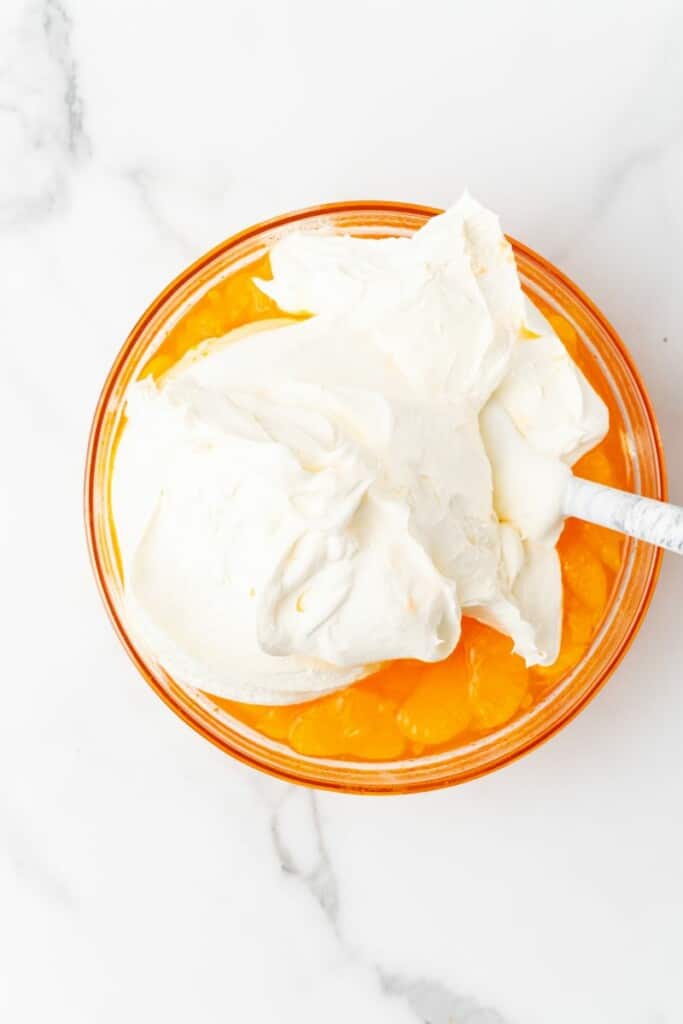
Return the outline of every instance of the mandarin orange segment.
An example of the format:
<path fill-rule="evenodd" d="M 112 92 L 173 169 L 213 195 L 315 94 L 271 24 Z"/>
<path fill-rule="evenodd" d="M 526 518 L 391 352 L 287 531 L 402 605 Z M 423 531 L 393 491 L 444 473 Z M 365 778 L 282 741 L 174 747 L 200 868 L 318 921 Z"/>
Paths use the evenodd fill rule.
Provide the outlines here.
<path fill-rule="evenodd" d="M 312 756 L 334 756 L 344 753 L 344 740 L 342 720 L 344 709 L 344 699 L 341 694 L 332 697 L 324 698 L 305 706 L 291 724 L 288 733 L 288 738 L 292 747 L 300 753 Z"/>
<path fill-rule="evenodd" d="M 502 636 L 499 632 L 467 615 L 461 621 L 461 635 L 459 643 L 466 651 L 479 645 L 485 645 L 490 642 L 500 652 L 507 643 L 508 649 L 511 643 L 509 639 Z"/>
<path fill-rule="evenodd" d="M 474 714 L 479 723 L 486 729 L 497 727 L 509 721 L 518 710 L 526 693 L 528 684 L 528 671 L 520 657 L 519 664 L 512 664 L 505 659 L 488 657 L 484 655 L 474 661 L 471 667 L 470 692 Z"/>
<path fill-rule="evenodd" d="M 338 694 L 321 699 L 306 706 L 293 721 L 289 730 L 289 742 L 297 752 L 311 756 L 345 756 L 373 760 L 389 760 L 399 758 L 405 749 L 405 741 L 396 724 L 396 703 L 359 689 L 350 688 Z"/>
<path fill-rule="evenodd" d="M 595 552 L 606 567 L 614 573 L 618 572 L 622 564 L 624 548 L 624 538 L 614 531 L 596 525 L 583 523 L 582 540 Z"/>
<path fill-rule="evenodd" d="M 422 680 L 402 705 L 397 716 L 398 727 L 405 737 L 422 746 L 426 746 L 444 743 L 463 732 L 469 724 L 472 714 L 469 700 L 467 670 L 463 646 L 459 645 L 451 656 L 443 662 L 428 666 L 422 675 Z"/>
<path fill-rule="evenodd" d="M 357 684 L 364 686 L 381 696 L 389 698 L 399 702 L 405 700 L 416 688 L 428 667 L 423 662 L 407 659 L 400 659 L 388 664 L 376 673 L 368 677 L 363 684 Z"/>
<path fill-rule="evenodd" d="M 497 727 L 510 720 L 520 707 L 526 695 L 529 682 L 529 673 L 522 658 L 512 653 L 512 641 L 496 631 L 478 624 L 478 629 L 469 631 L 465 649 L 469 679 L 469 691 L 474 719 L 485 729 Z M 481 630 L 485 631 L 485 642 L 477 642 L 476 637 L 482 638 Z"/>
<path fill-rule="evenodd" d="M 598 617 L 573 596 L 565 595 L 562 642 L 558 658 L 550 666 L 534 666 L 530 671 L 531 681 L 547 688 L 565 676 L 580 660 L 593 635 Z"/>
<path fill-rule="evenodd" d="M 300 709 L 299 705 L 289 705 L 263 708 L 262 712 L 254 722 L 254 727 L 265 735 L 275 740 L 284 741 L 288 739 L 289 730 L 293 721 Z"/>
<path fill-rule="evenodd" d="M 606 604 L 608 596 L 608 583 L 605 570 L 598 556 L 586 546 L 576 546 L 568 550 L 564 550 L 560 552 L 563 580 L 565 585 L 587 608 L 596 613 L 601 613 Z"/>
<path fill-rule="evenodd" d="M 402 756 L 405 751 L 406 745 L 404 739 L 397 726 L 396 719 L 396 703 L 386 701 L 385 705 L 380 705 L 372 729 L 361 735 L 358 742 L 350 753 L 360 759 L 389 761 L 397 759 Z"/>
<path fill-rule="evenodd" d="M 585 645 L 568 642 L 564 641 L 558 658 L 551 666 L 534 666 L 529 673 L 531 682 L 548 689 L 571 671 L 578 663 L 582 657 L 585 650 Z"/>
<path fill-rule="evenodd" d="M 247 704 L 228 700 L 214 695 L 212 699 L 225 710 L 235 715 L 247 725 L 267 736 L 278 741 L 286 741 L 291 722 L 296 715 L 300 713 L 301 705 L 271 706 L 267 705 Z"/>
<path fill-rule="evenodd" d="M 565 635 L 571 644 L 584 647 L 588 645 L 595 631 L 600 616 L 580 602 L 569 599 L 565 614 Z"/>
<path fill-rule="evenodd" d="M 588 607 L 582 600 L 571 593 L 566 591 L 564 601 L 564 610 L 562 644 L 558 658 L 551 666 L 534 666 L 531 672 L 532 681 L 548 687 L 563 678 L 581 659 L 593 636 L 602 615 L 602 607 Z"/>
<path fill-rule="evenodd" d="M 586 454 L 574 465 L 573 471 L 577 476 L 605 484 L 609 486 L 615 486 L 617 482 L 610 458 L 603 448 L 599 446 Z"/>

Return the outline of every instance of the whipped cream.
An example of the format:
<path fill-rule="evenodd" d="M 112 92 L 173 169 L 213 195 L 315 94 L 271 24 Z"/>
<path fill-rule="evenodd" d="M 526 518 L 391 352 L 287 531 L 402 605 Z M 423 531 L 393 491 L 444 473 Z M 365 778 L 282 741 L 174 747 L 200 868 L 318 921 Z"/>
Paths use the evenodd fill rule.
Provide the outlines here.
<path fill-rule="evenodd" d="M 605 435 L 608 412 L 549 326 L 522 294 L 513 255 L 495 217 L 466 195 L 449 212 L 434 218 L 411 238 L 361 239 L 318 231 L 286 235 L 271 251 L 272 280 L 257 283 L 284 311 L 314 314 L 304 321 L 280 320 L 203 344 L 155 383 L 148 378 L 131 387 L 112 482 L 113 513 L 123 562 L 127 624 L 139 641 L 177 681 L 236 699 L 267 703 L 299 701 L 353 682 L 392 658 L 442 661 L 459 642 L 461 614 L 471 615 L 509 635 L 528 664 L 551 664 L 559 652 L 562 609 L 561 575 L 555 545 L 562 526 L 561 505 L 572 463 Z"/>

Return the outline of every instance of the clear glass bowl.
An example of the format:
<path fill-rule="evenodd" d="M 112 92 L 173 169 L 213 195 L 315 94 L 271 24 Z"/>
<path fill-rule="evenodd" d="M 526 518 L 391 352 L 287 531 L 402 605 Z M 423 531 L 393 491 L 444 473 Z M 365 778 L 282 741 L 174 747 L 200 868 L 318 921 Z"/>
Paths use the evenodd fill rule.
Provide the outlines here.
<path fill-rule="evenodd" d="M 248 764 L 289 781 L 344 792 L 367 793 L 405 793 L 452 785 L 499 768 L 546 740 L 579 712 L 608 680 L 633 640 L 652 598 L 662 553 L 647 545 L 630 541 L 626 546 L 622 566 L 602 626 L 578 666 L 539 702 L 499 730 L 448 752 L 392 762 L 351 762 L 302 756 L 280 743 L 263 737 L 215 705 L 209 697 L 170 678 L 160 665 L 136 648 L 128 632 L 123 611 L 122 588 L 111 525 L 109 488 L 115 444 L 128 389 L 170 330 L 207 290 L 263 255 L 280 236 L 293 229 L 326 226 L 340 232 L 377 237 L 411 234 L 439 210 L 406 204 L 372 201 L 332 204 L 289 214 L 250 228 L 220 244 L 183 272 L 147 309 L 126 340 L 110 372 L 97 405 L 88 450 L 85 483 L 86 528 L 92 564 L 105 605 L 121 641 L 142 674 L 160 697 L 188 724 L 227 753 Z M 571 323 L 593 358 L 604 387 L 616 398 L 631 464 L 633 489 L 660 500 L 666 497 L 664 460 L 658 429 L 645 386 L 622 341 L 592 302 L 557 269 L 525 246 L 511 239 L 523 285 L 532 298 L 538 296 Z"/>

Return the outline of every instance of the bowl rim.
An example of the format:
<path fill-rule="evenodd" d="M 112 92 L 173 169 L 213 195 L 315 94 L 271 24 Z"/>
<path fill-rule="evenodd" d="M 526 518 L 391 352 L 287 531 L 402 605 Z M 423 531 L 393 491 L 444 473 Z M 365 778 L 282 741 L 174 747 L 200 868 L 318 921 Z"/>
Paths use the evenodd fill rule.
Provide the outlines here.
<path fill-rule="evenodd" d="M 93 415 L 86 453 L 83 493 L 85 528 L 88 552 L 98 590 L 116 634 L 141 675 L 167 706 L 184 722 L 219 749 L 242 763 L 281 780 L 310 788 L 361 795 L 401 795 L 446 788 L 497 771 L 545 743 L 579 714 L 607 683 L 633 643 L 651 603 L 660 573 L 663 551 L 656 550 L 640 603 L 617 650 L 593 682 L 578 699 L 542 731 L 485 764 L 459 770 L 456 778 L 446 775 L 431 779 L 403 779 L 399 772 L 395 783 L 343 781 L 322 778 L 314 780 L 291 769 L 261 761 L 217 736 L 157 681 L 134 645 L 118 613 L 106 579 L 106 574 L 96 538 L 94 505 L 98 448 L 110 399 L 122 368 L 126 363 L 141 334 L 171 296 L 217 257 L 253 238 L 279 230 L 297 222 L 338 214 L 380 213 L 430 218 L 444 212 L 440 208 L 414 203 L 366 199 L 332 202 L 303 208 L 261 221 L 227 237 L 188 265 L 155 297 L 132 327 L 117 354 L 101 389 Z M 516 255 L 520 254 L 561 284 L 578 304 L 592 316 L 617 350 L 633 378 L 651 431 L 657 474 L 657 499 L 666 500 L 668 495 L 667 475 L 661 435 L 650 397 L 640 372 L 621 337 L 593 301 L 566 275 L 547 259 L 513 237 L 506 235 Z"/>

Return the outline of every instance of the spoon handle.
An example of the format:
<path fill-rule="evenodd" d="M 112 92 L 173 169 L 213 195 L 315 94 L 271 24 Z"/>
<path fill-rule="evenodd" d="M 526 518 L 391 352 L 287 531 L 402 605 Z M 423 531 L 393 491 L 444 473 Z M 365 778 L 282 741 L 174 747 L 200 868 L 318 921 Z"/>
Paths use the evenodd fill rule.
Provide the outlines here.
<path fill-rule="evenodd" d="M 565 515 L 571 516 L 621 532 L 679 554 L 683 554 L 683 508 L 678 506 L 619 490 L 576 477 L 572 477 L 566 493 L 564 508 Z"/>

